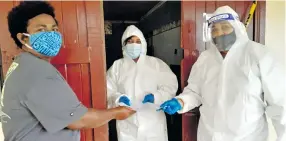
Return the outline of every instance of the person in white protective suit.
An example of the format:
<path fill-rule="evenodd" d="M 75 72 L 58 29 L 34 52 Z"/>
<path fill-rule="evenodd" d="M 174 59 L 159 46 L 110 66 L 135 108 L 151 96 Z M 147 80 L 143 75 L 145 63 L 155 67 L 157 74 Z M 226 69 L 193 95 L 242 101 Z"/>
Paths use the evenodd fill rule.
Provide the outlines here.
<path fill-rule="evenodd" d="M 125 31 L 122 37 L 122 47 L 124 57 L 114 62 L 114 63 L 108 71 L 107 74 L 108 104 L 109 108 L 116 107 L 123 102 L 127 106 L 132 107 L 133 104 L 144 103 L 143 106 L 151 103 L 159 106 L 163 102 L 175 96 L 178 86 L 177 78 L 168 65 L 161 60 L 157 58 L 146 55 L 147 49 L 147 44 L 142 32 L 138 28 L 131 24 Z M 164 112 L 160 111 L 156 111 L 156 108 L 148 110 L 139 110 L 133 115 L 127 119 L 121 121 L 117 120 L 117 125 L 118 141 L 168 141 L 166 119 Z"/>
<path fill-rule="evenodd" d="M 188 81 L 188 85 L 180 95 L 163 103 L 160 107 L 169 114 L 180 113 L 185 113 L 192 109 L 201 105 L 200 110 L 201 116 L 198 129 L 198 141 L 267 141 L 268 133 L 268 124 L 266 120 L 266 114 L 270 117 L 277 132 L 278 141 L 286 141 L 285 135 L 286 120 L 285 70 L 264 45 L 249 40 L 245 27 L 239 20 L 238 14 L 228 6 L 224 6 L 219 8 L 212 14 L 205 15 L 207 22 L 205 32 L 205 39 L 212 46 L 202 53 L 192 68 Z"/>

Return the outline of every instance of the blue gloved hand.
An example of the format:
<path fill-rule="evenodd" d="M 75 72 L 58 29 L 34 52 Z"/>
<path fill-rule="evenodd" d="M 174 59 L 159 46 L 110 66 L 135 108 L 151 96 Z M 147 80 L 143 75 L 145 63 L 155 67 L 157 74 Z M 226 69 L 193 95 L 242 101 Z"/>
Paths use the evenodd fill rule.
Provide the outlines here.
<path fill-rule="evenodd" d="M 153 94 L 149 94 L 145 96 L 143 101 L 141 102 L 144 104 L 148 102 L 150 103 L 154 103 L 154 95 Z"/>
<path fill-rule="evenodd" d="M 171 115 L 175 114 L 176 112 L 182 109 L 182 107 L 178 100 L 175 98 L 172 99 L 165 102 L 161 105 L 160 104 L 160 109 L 161 109 L 168 114 Z"/>
<path fill-rule="evenodd" d="M 129 98 L 125 96 L 121 96 L 119 100 L 120 103 L 123 103 L 128 106 L 131 106 L 130 99 Z"/>

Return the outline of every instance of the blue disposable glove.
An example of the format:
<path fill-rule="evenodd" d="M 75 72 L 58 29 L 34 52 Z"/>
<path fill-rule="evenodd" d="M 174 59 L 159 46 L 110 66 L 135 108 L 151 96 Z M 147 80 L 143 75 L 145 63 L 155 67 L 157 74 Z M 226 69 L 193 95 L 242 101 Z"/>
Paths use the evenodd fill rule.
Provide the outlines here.
<path fill-rule="evenodd" d="M 119 100 L 120 103 L 123 103 L 128 106 L 131 106 L 130 99 L 129 98 L 125 96 L 121 96 Z"/>
<path fill-rule="evenodd" d="M 160 104 L 160 109 L 161 109 L 168 114 L 171 115 L 175 114 L 176 112 L 182 109 L 182 107 L 178 100 L 175 98 L 172 99 L 165 102 L 161 105 Z"/>
<path fill-rule="evenodd" d="M 148 102 L 150 103 L 154 103 L 154 95 L 153 94 L 149 94 L 145 96 L 143 101 L 141 102 L 144 104 Z"/>

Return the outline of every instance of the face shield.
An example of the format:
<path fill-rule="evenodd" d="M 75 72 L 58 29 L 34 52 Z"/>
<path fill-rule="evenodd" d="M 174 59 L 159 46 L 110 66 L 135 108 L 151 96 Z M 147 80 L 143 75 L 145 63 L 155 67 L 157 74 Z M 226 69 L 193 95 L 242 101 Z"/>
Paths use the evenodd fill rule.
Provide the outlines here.
<path fill-rule="evenodd" d="M 205 20 L 203 27 L 203 38 L 204 42 L 210 42 L 217 47 L 219 51 L 228 51 L 238 40 L 242 39 L 247 38 L 247 35 L 246 30 L 242 23 L 239 20 L 238 16 L 234 16 L 234 15 L 229 13 L 217 14 L 208 14 L 204 13 L 204 22 Z"/>

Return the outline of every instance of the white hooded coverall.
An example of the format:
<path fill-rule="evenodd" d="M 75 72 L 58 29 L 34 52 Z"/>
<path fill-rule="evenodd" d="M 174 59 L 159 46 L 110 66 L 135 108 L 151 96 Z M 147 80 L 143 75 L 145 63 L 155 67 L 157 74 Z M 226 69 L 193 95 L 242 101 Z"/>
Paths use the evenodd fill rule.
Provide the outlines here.
<path fill-rule="evenodd" d="M 228 52 L 224 59 L 213 42 L 210 40 L 211 47 L 205 51 L 201 53 L 197 61 L 192 68 L 188 81 L 188 85 L 184 90 L 177 98 L 181 98 L 184 103 L 183 109 L 178 113 L 184 113 L 202 104 L 200 108 L 201 117 L 199 122 L 198 133 L 198 141 L 267 141 L 268 131 L 268 124 L 266 120 L 266 114 L 270 117 L 277 132 L 278 137 L 277 141 L 286 141 L 285 135 L 286 121 L 286 111 L 285 76 L 285 71 L 281 64 L 278 63 L 264 45 L 249 40 L 244 25 L 239 21 L 229 21 L 234 29 L 236 36 L 236 40 Z M 224 6 L 217 9 L 211 16 L 214 16 L 226 13 L 231 14 L 236 17 L 238 17 L 237 13 L 227 6 Z"/>
<path fill-rule="evenodd" d="M 122 37 L 122 45 L 124 48 L 124 41 L 128 38 L 132 36 L 136 36 L 140 38 L 142 50 L 138 61 L 136 64 L 128 55 L 123 47 L 123 58 L 116 61 L 114 63 L 108 71 L 107 74 L 108 103 L 109 108 L 113 107 L 117 107 L 120 96 L 126 95 L 130 100 L 132 106 L 132 102 L 143 101 L 145 95 L 149 94 L 153 94 L 155 98 L 155 104 L 159 105 L 165 101 L 170 99 L 175 96 L 178 86 L 177 78 L 176 77 L 167 64 L 166 64 L 161 60 L 157 58 L 146 55 L 147 49 L 147 44 L 145 39 L 141 31 L 135 26 L 131 25 L 125 31 Z M 150 110 L 146 112 L 142 111 L 137 112 L 126 120 L 117 120 L 117 125 L 118 141 L 168 141 L 166 119 L 165 115 L 163 111 L 157 112 L 155 108 L 153 111 Z"/>

